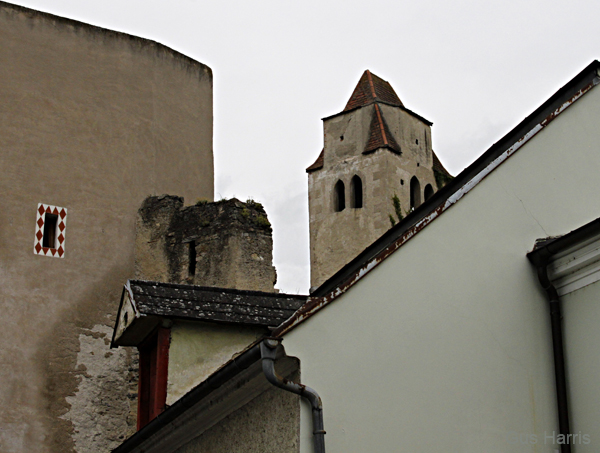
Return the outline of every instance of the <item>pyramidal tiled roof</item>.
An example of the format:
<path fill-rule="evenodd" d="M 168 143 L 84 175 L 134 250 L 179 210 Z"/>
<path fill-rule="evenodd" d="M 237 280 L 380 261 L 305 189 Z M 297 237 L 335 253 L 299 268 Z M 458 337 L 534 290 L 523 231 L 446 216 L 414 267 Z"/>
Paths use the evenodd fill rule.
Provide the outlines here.
<path fill-rule="evenodd" d="M 369 138 L 362 154 L 370 153 L 380 148 L 387 148 L 399 154 L 401 153 L 400 147 L 389 130 L 378 104 L 375 102 L 373 111 L 369 134 Z"/>
<path fill-rule="evenodd" d="M 447 176 L 452 177 L 452 176 L 445 168 L 435 153 L 435 152 L 432 151 L 433 163 L 432 169 L 441 173 Z"/>
<path fill-rule="evenodd" d="M 316 161 L 306 169 L 306 172 L 309 173 L 311 172 L 322 168 L 324 163 L 324 148 L 319 155 Z"/>
<path fill-rule="evenodd" d="M 361 77 L 356 87 L 343 111 L 346 111 L 365 106 L 375 101 L 379 101 L 393 105 L 405 107 L 394 90 L 388 82 L 373 74 L 367 69 Z"/>

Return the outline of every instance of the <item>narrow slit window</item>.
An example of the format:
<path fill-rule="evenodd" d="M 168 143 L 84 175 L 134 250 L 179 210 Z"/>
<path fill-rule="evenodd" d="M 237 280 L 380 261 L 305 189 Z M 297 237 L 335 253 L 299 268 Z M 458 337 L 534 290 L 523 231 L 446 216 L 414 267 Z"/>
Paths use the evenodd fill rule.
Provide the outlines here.
<path fill-rule="evenodd" d="M 361 178 L 356 174 L 351 181 L 351 207 L 357 209 L 363 207 L 363 187 Z"/>
<path fill-rule="evenodd" d="M 56 234 L 58 219 L 58 215 L 47 213 L 45 215 L 43 237 L 43 241 L 42 246 L 47 248 L 56 249 Z"/>
<path fill-rule="evenodd" d="M 335 186 L 334 191 L 334 210 L 339 213 L 345 209 L 345 188 L 344 183 L 339 179 Z"/>
<path fill-rule="evenodd" d="M 417 208 L 421 203 L 421 192 L 420 185 L 419 181 L 416 176 L 413 176 L 410 181 L 410 208 L 413 209 Z"/>
<path fill-rule="evenodd" d="M 189 249 L 188 252 L 189 263 L 188 266 L 188 276 L 190 277 L 194 277 L 196 272 L 196 245 L 195 241 L 190 241 L 188 244 Z"/>

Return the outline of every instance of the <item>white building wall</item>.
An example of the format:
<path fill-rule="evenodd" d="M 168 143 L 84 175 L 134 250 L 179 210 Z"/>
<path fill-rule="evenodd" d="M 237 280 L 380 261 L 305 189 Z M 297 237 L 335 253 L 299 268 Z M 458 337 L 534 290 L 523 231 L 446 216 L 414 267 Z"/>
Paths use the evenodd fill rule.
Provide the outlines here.
<path fill-rule="evenodd" d="M 545 443 L 544 433 L 557 429 L 552 351 L 547 302 L 526 255 L 536 239 L 568 232 L 600 216 L 598 169 L 600 165 L 600 89 L 594 89 L 556 119 L 459 202 L 376 268 L 345 294 L 284 337 L 287 354 L 300 358 L 302 382 L 316 389 L 323 397 L 327 453 L 380 451 L 488 453 L 523 452 L 554 452 L 558 446 Z M 313 451 L 309 407 L 302 405 L 301 452 Z M 591 444 L 598 450 L 600 438 Z"/>
<path fill-rule="evenodd" d="M 564 336 L 571 421 L 571 430 L 573 434 L 582 434 L 575 439 L 576 453 L 596 453 L 600 444 L 600 358 L 599 350 L 600 334 L 600 283 L 595 283 L 561 297 L 564 326 Z"/>

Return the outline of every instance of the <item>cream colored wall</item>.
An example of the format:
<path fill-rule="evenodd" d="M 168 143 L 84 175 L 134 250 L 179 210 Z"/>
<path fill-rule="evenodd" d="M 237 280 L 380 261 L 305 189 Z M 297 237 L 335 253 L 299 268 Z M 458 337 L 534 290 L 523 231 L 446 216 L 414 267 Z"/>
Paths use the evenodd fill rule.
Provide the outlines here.
<path fill-rule="evenodd" d="M 171 340 L 169 352 L 167 396 L 167 405 L 171 405 L 196 386 L 202 382 L 215 371 L 265 333 L 264 329 L 243 327 L 209 323 L 175 322 L 171 329 Z"/>
<path fill-rule="evenodd" d="M 135 413 L 124 431 L 114 421 L 128 416 L 112 409 L 126 402 L 135 410 L 135 386 L 130 380 L 136 363 L 126 350 L 109 350 L 110 335 L 104 330 L 113 326 L 123 283 L 134 274 L 133 259 L 136 211 L 147 195 L 175 192 L 190 201 L 213 198 L 212 119 L 212 70 L 159 44 L 3 3 L 0 7 L 0 225 L 0 302 L 4 315 L 0 321 L 0 426 L 0 452 L 95 452 L 114 448 L 135 425 Z M 40 201 L 69 209 L 64 260 L 33 255 L 36 209 Z M 93 356 L 108 365 L 104 355 L 113 356 L 110 362 L 116 366 L 102 377 L 86 371 Z M 102 381 L 108 375 L 118 377 L 117 381 Z M 102 406 L 91 406 L 91 401 L 103 401 Z"/>
<path fill-rule="evenodd" d="M 298 453 L 300 448 L 299 441 L 299 429 L 300 405 L 299 396 L 275 387 L 271 386 L 267 390 L 205 431 L 200 435 L 175 451 L 177 453 Z M 287 377 L 293 380 L 297 380 L 297 374 Z"/>
<path fill-rule="evenodd" d="M 571 430 L 574 434 L 582 433 L 580 437 L 576 438 L 576 453 L 597 452 L 600 444 L 600 374 L 600 356 L 598 352 L 600 341 L 600 284 L 597 282 L 561 297 L 564 328 L 564 339 L 568 381 Z M 589 435 L 589 443 L 585 443 L 588 439 L 581 436 Z"/>
<path fill-rule="evenodd" d="M 551 452 L 554 446 L 539 444 L 513 445 L 514 433 L 542 435 L 557 428 L 553 365 L 547 303 L 526 256 L 537 238 L 564 234 L 599 216 L 600 208 L 598 169 L 600 165 L 600 88 L 595 88 L 561 115 L 456 204 L 408 242 L 342 296 L 284 337 L 287 354 L 301 360 L 302 382 L 318 390 L 324 403 L 327 452 L 406 451 L 439 451 L 460 453 Z M 310 411 L 302 405 L 301 452 L 312 452 Z"/>

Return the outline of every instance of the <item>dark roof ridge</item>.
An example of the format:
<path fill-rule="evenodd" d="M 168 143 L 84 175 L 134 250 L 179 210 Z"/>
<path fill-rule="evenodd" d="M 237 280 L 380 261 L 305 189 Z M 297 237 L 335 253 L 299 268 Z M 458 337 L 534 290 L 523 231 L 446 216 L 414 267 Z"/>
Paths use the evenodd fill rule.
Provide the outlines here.
<path fill-rule="evenodd" d="M 398 108 L 404 111 L 428 125 L 430 126 L 434 124 L 422 116 L 411 110 L 403 106 L 396 105 L 386 101 L 378 99 L 370 102 L 363 105 L 352 108 L 353 109 L 344 110 L 336 114 L 321 118 L 323 121 L 352 112 L 371 105 L 375 103 L 383 104 L 389 106 Z"/>
<path fill-rule="evenodd" d="M 290 294 L 286 293 L 236 289 L 232 288 L 225 288 L 209 286 L 203 286 L 184 284 L 161 282 L 138 279 L 129 279 L 126 284 L 136 284 L 165 287 L 169 288 L 184 289 L 196 290 L 210 292 L 214 292 L 234 294 L 245 295 L 252 295 L 279 298 L 293 298 L 304 299 L 308 297 L 307 295 Z"/>
<path fill-rule="evenodd" d="M 200 79 L 204 76 L 205 70 L 212 80 L 212 71 L 210 67 L 194 59 L 167 46 L 156 41 L 117 31 L 108 29 L 73 19 L 64 17 L 22 6 L 0 1 L 0 10 L 4 9 L 16 11 L 24 14 L 30 17 L 40 17 L 58 23 L 62 23 L 77 28 L 83 29 L 89 32 L 122 39 L 136 43 L 140 48 L 153 46 L 157 49 L 169 53 L 176 58 L 186 63 L 190 66 L 198 67 Z"/>
<path fill-rule="evenodd" d="M 371 103 L 372 101 L 379 100 L 385 101 L 393 105 L 402 106 L 404 105 L 390 84 L 367 69 L 362 75 L 344 109 L 346 111 Z"/>
<path fill-rule="evenodd" d="M 291 330 L 342 294 L 390 255 L 458 201 L 481 181 L 545 127 L 556 117 L 590 90 L 600 83 L 600 61 L 594 60 L 535 110 L 446 185 L 397 224 L 389 230 L 315 290 L 307 303 L 273 332 L 274 336 L 281 336 Z"/>
<path fill-rule="evenodd" d="M 306 172 L 309 173 L 318 170 L 322 168 L 324 164 L 324 148 L 323 148 L 316 160 L 313 164 L 306 168 Z"/>

